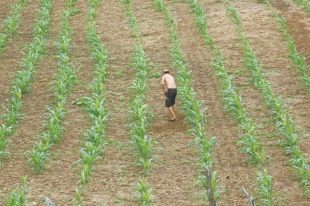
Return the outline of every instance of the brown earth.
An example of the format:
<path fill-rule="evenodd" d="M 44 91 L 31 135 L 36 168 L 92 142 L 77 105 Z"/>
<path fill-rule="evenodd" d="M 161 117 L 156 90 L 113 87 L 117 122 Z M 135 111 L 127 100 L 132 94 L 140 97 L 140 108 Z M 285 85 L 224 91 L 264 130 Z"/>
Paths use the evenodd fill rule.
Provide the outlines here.
<path fill-rule="evenodd" d="M 62 142 L 52 147 L 50 158 L 46 167 L 41 174 L 32 174 L 28 164 L 26 152 L 30 151 L 38 140 L 47 106 L 53 103 L 51 84 L 57 69 L 54 46 L 60 31 L 61 13 L 65 6 L 64 1 L 55 1 L 51 21 L 51 32 L 47 39 L 49 47 L 37 66 L 37 74 L 30 92 L 24 95 L 23 120 L 19 121 L 19 125 L 14 136 L 9 138 L 12 142 L 8 149 L 13 158 L 4 160 L 4 167 L 0 172 L 0 205 L 5 205 L 5 199 L 15 184 L 20 183 L 20 177 L 28 175 L 27 205 L 44 205 L 43 198 L 48 197 L 57 205 L 75 205 L 75 190 L 79 176 L 75 163 L 79 158 L 80 140 L 88 126 L 89 119 L 82 109 L 71 103 L 77 99 L 90 94 L 89 85 L 93 77 L 93 64 L 86 39 L 88 2 L 78 0 L 75 6 L 81 12 L 71 18 L 70 22 L 73 33 L 73 46 L 72 61 L 75 66 L 81 68 L 78 72 L 79 83 L 73 88 L 68 100 L 67 108 L 69 112 L 65 119 L 66 129 Z M 104 147 L 103 159 L 97 163 L 83 194 L 83 205 L 140 205 L 133 197 L 135 185 L 142 176 L 138 167 L 136 169 L 126 125 L 126 113 L 129 108 L 129 99 L 133 94 L 129 88 L 135 71 L 131 69 L 131 57 L 135 44 L 135 39 L 130 29 L 123 5 L 117 0 L 101 1 L 97 11 L 96 24 L 100 36 L 109 53 L 109 71 L 106 86 L 107 108 L 110 114 L 106 133 L 111 143 Z M 250 194 L 254 195 L 255 174 L 262 171 L 251 165 L 247 165 L 246 156 L 239 152 L 240 147 L 236 144 L 240 134 L 236 124 L 223 109 L 213 69 L 209 64 L 213 57 L 209 48 L 204 45 L 194 25 L 194 16 L 189 5 L 180 0 L 166 0 L 167 7 L 175 19 L 181 45 L 187 61 L 187 69 L 192 70 L 193 87 L 197 93 L 197 99 L 202 100 L 208 116 L 207 136 L 217 138 L 213 154 L 214 166 L 222 193 L 219 205 L 247 205 L 247 200 L 240 188 L 244 186 Z M 193 137 L 187 134 L 188 125 L 176 104 L 178 121 L 173 123 L 167 122 L 168 113 L 164 106 L 164 98 L 158 78 L 149 78 L 148 83 L 147 103 L 155 114 L 148 135 L 156 141 L 155 159 L 147 179 L 154 195 L 154 205 L 208 205 L 207 200 L 201 200 L 195 182 L 199 172 L 197 151 L 193 144 Z M 274 180 L 273 189 L 284 199 L 277 205 L 309 205 L 309 200 L 304 197 L 298 185 L 298 180 L 293 176 L 287 164 L 289 157 L 284 155 L 277 143 L 282 137 L 274 133 L 274 126 L 269 123 L 268 110 L 264 105 L 259 91 L 252 86 L 250 74 L 243 65 L 242 51 L 234 25 L 226 13 L 226 4 L 220 0 L 197 0 L 207 12 L 208 27 L 217 47 L 222 51 L 226 69 L 233 78 L 233 85 L 242 97 L 246 107 L 260 132 L 261 141 L 270 158 L 265 167 Z M 291 115 L 295 117 L 295 125 L 301 132 L 303 138 L 300 147 L 306 155 L 310 153 L 309 128 L 308 120 L 310 101 L 302 87 L 298 75 L 290 61 L 286 44 L 274 20 L 270 15 L 271 11 L 257 1 L 245 0 L 233 0 L 229 2 L 236 8 L 240 15 L 245 34 L 262 65 L 263 71 L 270 82 L 275 93 L 283 99 Z M 163 13 L 156 11 L 152 0 L 132 0 L 132 8 L 137 18 L 141 33 L 141 42 L 146 54 L 150 60 L 150 74 L 156 74 L 167 68 L 176 74 L 169 57 L 170 39 Z M 22 13 L 20 30 L 8 43 L 5 52 L 0 58 L 1 105 L 9 96 L 6 91 L 10 88 L 10 77 L 21 68 L 17 66 L 27 45 L 31 40 L 32 28 L 39 4 L 32 0 Z M 310 44 L 308 37 L 310 26 L 310 17 L 291 0 L 271 0 L 272 6 L 286 18 L 299 52 L 305 56 L 310 56 Z M 0 1 L 1 9 L 9 7 L 9 1 Z M 4 19 L 5 15 L 1 12 L 0 18 Z"/>

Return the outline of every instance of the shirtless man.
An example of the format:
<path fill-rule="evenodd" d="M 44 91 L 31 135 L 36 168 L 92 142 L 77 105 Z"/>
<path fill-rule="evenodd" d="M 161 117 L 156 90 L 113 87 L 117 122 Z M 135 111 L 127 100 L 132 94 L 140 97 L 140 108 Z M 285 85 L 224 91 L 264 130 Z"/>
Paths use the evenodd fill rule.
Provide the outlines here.
<path fill-rule="evenodd" d="M 169 74 L 169 70 L 164 70 L 163 73 L 161 83 L 164 94 L 166 97 L 165 102 L 165 106 L 167 107 L 170 114 L 170 121 L 176 121 L 176 116 L 174 112 L 174 109 L 175 99 L 177 95 L 177 88 L 173 76 Z M 165 89 L 165 82 L 167 85 L 168 90 L 166 92 Z"/>

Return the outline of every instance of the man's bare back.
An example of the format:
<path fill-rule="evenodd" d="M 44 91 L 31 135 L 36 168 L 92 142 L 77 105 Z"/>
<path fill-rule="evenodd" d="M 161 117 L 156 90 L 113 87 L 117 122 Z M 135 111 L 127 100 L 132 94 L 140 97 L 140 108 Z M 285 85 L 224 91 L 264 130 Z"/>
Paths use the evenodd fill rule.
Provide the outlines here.
<path fill-rule="evenodd" d="M 166 82 L 167 85 L 167 88 L 172 88 L 172 89 L 176 88 L 175 80 L 174 79 L 172 75 L 171 77 L 171 75 L 167 73 L 168 74 L 164 74 L 162 77 L 162 84 L 161 82 L 162 86 L 164 86 Z"/>

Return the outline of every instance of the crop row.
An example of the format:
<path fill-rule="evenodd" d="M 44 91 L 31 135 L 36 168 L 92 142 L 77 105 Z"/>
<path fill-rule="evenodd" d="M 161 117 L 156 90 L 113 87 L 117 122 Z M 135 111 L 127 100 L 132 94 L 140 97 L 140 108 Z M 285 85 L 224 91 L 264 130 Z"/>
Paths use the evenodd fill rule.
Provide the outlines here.
<path fill-rule="evenodd" d="M 298 5 L 302 6 L 303 9 L 309 14 L 310 14 L 310 4 L 309 0 L 294 0 L 294 2 Z M 265 3 L 266 2 L 270 2 L 267 0 L 262 1 Z"/>
<path fill-rule="evenodd" d="M 286 42 L 289 52 L 289 57 L 298 73 L 300 74 L 304 89 L 305 89 L 308 95 L 310 95 L 310 77 L 309 66 L 306 61 L 306 57 L 302 56 L 298 51 L 296 47 L 294 39 L 290 33 L 290 29 L 287 25 L 286 19 L 282 16 L 276 11 L 272 9 L 272 6 L 268 0 L 265 0 L 264 3 L 272 12 L 271 14 L 278 23 L 279 26 L 283 36 L 285 38 Z M 309 4 L 309 8 L 310 10 L 310 6 Z"/>
<path fill-rule="evenodd" d="M 21 2 L 12 4 L 10 12 L 11 15 L 7 17 L 4 21 L 5 24 L 4 29 L 5 33 L 1 33 L 0 31 L 0 54 L 2 54 L 6 45 L 6 41 L 15 34 L 17 29 L 18 29 L 20 20 L 21 12 L 24 7 L 27 3 L 26 0 L 21 0 L 19 1 Z"/>
<path fill-rule="evenodd" d="M 102 44 L 96 28 L 94 22 L 96 15 L 96 8 L 99 4 L 99 0 L 89 0 L 89 5 L 90 4 L 88 13 L 87 40 L 91 53 L 91 58 L 95 61 L 94 72 L 94 78 L 90 86 L 92 93 L 90 96 L 82 98 L 77 101 L 77 104 L 83 105 L 86 109 L 87 113 L 90 118 L 90 126 L 87 130 L 82 140 L 80 152 L 80 159 L 76 162 L 80 164 L 80 177 L 78 182 L 82 185 L 82 189 L 76 188 L 76 200 L 78 205 L 82 205 L 82 199 L 83 187 L 90 179 L 90 174 L 93 169 L 95 161 L 101 159 L 102 153 L 104 152 L 103 148 L 107 143 L 105 130 L 107 126 L 108 115 L 105 106 L 105 98 L 104 96 L 106 91 L 105 86 L 106 78 L 106 74 L 109 68 L 108 65 L 108 59 L 107 52 L 104 45 Z"/>
<path fill-rule="evenodd" d="M 153 138 L 146 136 L 150 126 L 150 120 L 151 114 L 149 110 L 149 106 L 145 103 L 147 90 L 148 90 L 147 82 L 148 76 L 148 60 L 141 44 L 140 35 L 140 29 L 137 22 L 137 19 L 133 12 L 131 0 L 122 0 L 129 23 L 134 34 L 136 41 L 135 49 L 132 55 L 132 67 L 135 71 L 134 79 L 130 87 L 133 91 L 130 99 L 129 106 L 130 107 L 127 114 L 129 131 L 129 135 L 131 138 L 132 150 L 136 160 L 136 165 L 142 169 L 144 175 L 148 175 L 150 171 L 150 166 L 153 160 Z M 140 177 L 140 180 L 136 184 L 135 198 L 143 205 L 151 205 L 153 196 L 152 191 L 145 177 Z"/>
<path fill-rule="evenodd" d="M 6 150 L 6 148 L 9 143 L 7 137 L 15 133 L 15 129 L 18 123 L 18 120 L 23 116 L 20 114 L 20 110 L 23 104 L 22 99 L 23 94 L 29 90 L 35 71 L 35 65 L 41 55 L 44 51 L 44 46 L 46 42 L 45 38 L 49 32 L 50 18 L 50 13 L 53 6 L 52 0 L 40 0 L 41 6 L 39 12 L 39 16 L 34 26 L 34 35 L 33 42 L 28 45 L 28 51 L 19 63 L 22 69 L 15 74 L 15 79 L 12 84 L 13 84 L 11 89 L 8 93 L 12 96 L 6 100 L 6 104 L 4 105 L 5 113 L 1 116 L 4 120 L 0 128 L 0 167 L 2 167 L 2 159 L 11 154 Z"/>

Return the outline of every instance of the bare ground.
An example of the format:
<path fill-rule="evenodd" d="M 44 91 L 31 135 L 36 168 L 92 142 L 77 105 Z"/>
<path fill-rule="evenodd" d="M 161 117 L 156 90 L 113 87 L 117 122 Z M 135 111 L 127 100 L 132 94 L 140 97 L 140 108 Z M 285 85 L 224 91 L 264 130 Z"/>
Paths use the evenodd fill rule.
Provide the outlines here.
<path fill-rule="evenodd" d="M 88 86 L 93 76 L 93 67 L 86 39 L 88 2 L 78 1 L 75 7 L 81 11 L 78 15 L 71 17 L 71 26 L 73 30 L 73 63 L 80 68 L 78 75 L 80 81 L 73 89 L 69 97 L 68 109 L 69 113 L 66 117 L 66 131 L 62 142 L 52 147 L 51 159 L 42 174 L 32 174 L 25 153 L 31 149 L 37 140 L 37 135 L 44 120 L 45 107 L 53 102 L 50 83 L 57 70 L 54 45 L 60 30 L 60 13 L 64 6 L 63 2 L 55 1 L 52 16 L 51 32 L 48 38 L 48 49 L 37 67 L 37 74 L 30 93 L 24 96 L 24 119 L 20 122 L 15 135 L 11 138 L 12 144 L 8 149 L 12 154 L 12 158 L 4 161 L 5 166 L 0 172 L 0 203 L 4 204 L 4 198 L 14 184 L 20 182 L 19 177 L 28 175 L 29 191 L 27 195 L 27 205 L 43 205 L 43 197 L 48 196 L 58 205 L 74 205 L 75 189 L 79 174 L 74 163 L 79 159 L 79 142 L 88 125 L 88 118 L 83 109 L 70 103 L 80 97 L 87 96 L 91 92 Z M 103 159 L 97 163 L 92 175 L 92 181 L 87 185 L 83 195 L 84 205 L 140 205 L 133 197 L 134 186 L 141 177 L 140 171 L 134 164 L 126 121 L 129 99 L 133 95 L 129 87 L 133 79 L 134 72 L 131 68 L 131 56 L 134 49 L 135 41 L 120 1 L 113 0 L 108 2 L 103 0 L 97 10 L 96 24 L 99 34 L 109 53 L 109 72 L 106 86 L 107 108 L 110 114 L 106 133 L 111 143 L 104 148 Z M 209 122 L 207 135 L 211 137 L 216 136 L 217 140 L 213 153 L 214 165 L 222 191 L 222 197 L 219 201 L 220 205 L 247 205 L 246 198 L 240 189 L 243 185 L 250 193 L 254 194 L 255 173 L 261 170 L 246 164 L 246 156 L 240 153 L 236 143 L 240 134 L 236 124 L 223 109 L 213 69 L 210 65 L 212 55 L 209 48 L 204 45 L 194 25 L 194 17 L 188 4 L 179 0 L 166 2 L 168 9 L 174 16 L 182 48 L 187 60 L 187 68 L 192 71 L 193 87 L 197 93 L 197 98 L 204 101 Z M 154 192 L 154 205 L 207 205 L 198 197 L 197 187 L 193 185 L 198 174 L 197 159 L 192 137 L 185 133 L 188 127 L 176 104 L 178 121 L 174 123 L 167 122 L 168 113 L 164 107 L 164 99 L 158 78 L 150 78 L 148 82 L 149 90 L 146 101 L 155 114 L 148 135 L 156 141 L 155 159 L 148 177 L 149 184 Z M 222 51 L 227 71 L 233 76 L 232 82 L 243 99 L 251 117 L 259 129 L 264 147 L 270 157 L 270 161 L 265 166 L 274 179 L 274 189 L 285 198 L 278 205 L 307 205 L 308 200 L 302 196 L 297 180 L 293 178 L 287 163 L 288 158 L 276 144 L 281 137 L 273 134 L 273 126 L 269 124 L 268 109 L 264 105 L 259 92 L 252 86 L 249 72 L 245 68 L 242 61 L 242 52 L 234 26 L 227 15 L 225 3 L 215 0 L 199 0 L 207 13 L 208 27 L 217 47 Z M 244 31 L 259 60 L 262 64 L 263 72 L 271 83 L 274 92 L 284 100 L 290 113 L 294 116 L 297 128 L 302 130 L 304 139 L 300 148 L 309 155 L 309 125 L 307 118 L 309 111 L 309 98 L 300 86 L 298 74 L 292 67 L 285 42 L 273 19 L 270 15 L 271 11 L 256 1 L 244 1 L 231 1 L 239 13 L 243 23 Z M 132 7 L 141 31 L 141 42 L 146 53 L 150 60 L 150 74 L 158 73 L 167 68 L 176 74 L 169 55 L 170 39 L 163 14 L 155 9 L 153 1 L 133 0 Z M 26 43 L 31 41 L 32 25 L 38 3 L 33 1 L 25 9 L 21 18 L 22 22 L 19 33 L 8 44 L 6 51 L 0 59 L 1 104 L 9 96 L 6 92 L 10 87 L 9 77 L 19 69 L 17 64 L 22 56 L 20 51 L 25 49 Z M 287 20 L 298 49 L 305 56 L 309 56 L 310 44 L 307 38 L 310 27 L 310 17 L 291 1 L 271 0 L 273 8 L 278 10 Z"/>

